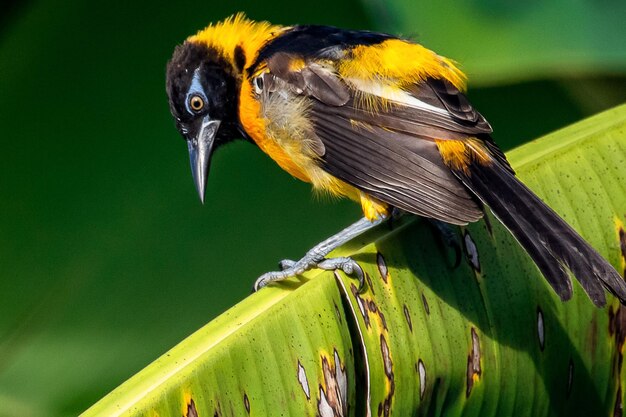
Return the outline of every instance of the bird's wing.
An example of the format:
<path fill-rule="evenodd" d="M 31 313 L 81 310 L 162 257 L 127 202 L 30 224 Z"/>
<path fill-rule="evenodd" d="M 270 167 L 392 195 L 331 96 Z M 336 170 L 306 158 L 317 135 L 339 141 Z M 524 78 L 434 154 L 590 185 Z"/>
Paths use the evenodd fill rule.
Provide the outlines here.
<path fill-rule="evenodd" d="M 482 207 L 459 181 L 444 163 L 436 142 L 450 140 L 461 141 L 471 137 L 490 134 L 492 128 L 471 105 L 462 93 L 448 81 L 430 78 L 399 88 L 368 80 L 344 77 L 324 60 L 304 60 L 301 56 L 277 51 L 266 59 L 268 71 L 264 76 L 264 84 L 271 94 L 292 94 L 307 97 L 310 101 L 307 111 L 312 131 L 311 135 L 322 169 L 368 194 L 395 207 L 417 214 L 455 224 L 465 224 L 482 218 Z"/>
<path fill-rule="evenodd" d="M 350 32 L 347 40 L 338 35 L 342 42 L 325 46 L 316 52 L 299 50 L 303 44 L 291 42 L 289 50 L 267 55 L 267 78 L 275 92 L 288 98 L 285 103 L 294 103 L 293 96 L 309 101 L 303 108 L 310 125 L 308 140 L 315 143 L 312 147 L 322 169 L 372 196 L 406 211 L 457 224 L 478 220 L 483 213 L 476 197 L 485 203 L 527 251 L 551 285 L 564 301 L 573 295 L 569 272 L 573 273 L 596 305 L 605 305 L 604 287 L 626 303 L 626 284 L 617 272 L 562 219 L 516 178 L 504 155 L 490 139 L 491 127 L 462 94 L 463 78 L 453 63 L 417 45 L 396 39 L 368 37 L 371 43 L 358 46 L 359 34 Z M 296 36 L 308 34 L 305 27 Z M 307 42 L 307 48 L 316 45 Z"/>

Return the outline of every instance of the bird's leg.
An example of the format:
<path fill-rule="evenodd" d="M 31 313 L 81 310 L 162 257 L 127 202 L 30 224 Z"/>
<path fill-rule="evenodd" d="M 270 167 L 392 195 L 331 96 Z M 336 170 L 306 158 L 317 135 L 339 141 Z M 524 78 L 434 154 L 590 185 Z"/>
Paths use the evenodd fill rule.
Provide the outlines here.
<path fill-rule="evenodd" d="M 350 258 L 344 257 L 326 259 L 326 255 L 335 249 L 359 235 L 383 222 L 386 218 L 382 217 L 373 221 L 363 218 L 317 245 L 307 252 L 305 256 L 298 261 L 284 260 L 279 263 L 281 271 L 268 272 L 264 274 L 255 281 L 254 288 L 255 291 L 272 282 L 280 281 L 293 276 L 298 275 L 311 268 L 316 267 L 327 270 L 341 269 L 348 274 L 356 273 L 362 286 L 363 272 L 356 262 Z"/>

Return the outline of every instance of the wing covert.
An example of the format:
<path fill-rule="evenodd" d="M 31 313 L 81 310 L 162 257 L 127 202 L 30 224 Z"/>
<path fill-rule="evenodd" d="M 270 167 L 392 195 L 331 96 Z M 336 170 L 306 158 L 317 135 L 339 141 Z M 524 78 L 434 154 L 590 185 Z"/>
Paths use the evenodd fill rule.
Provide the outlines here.
<path fill-rule="evenodd" d="M 469 103 L 463 94 L 450 83 L 444 80 L 428 79 L 404 89 L 395 87 L 383 89 L 377 95 L 371 80 L 347 80 L 341 77 L 329 61 L 279 52 L 269 57 L 266 62 L 268 72 L 264 76 L 272 78 L 273 94 L 290 94 L 308 97 L 307 117 L 310 121 L 311 137 L 324 152 L 318 152 L 318 163 L 323 170 L 364 192 L 382 201 L 406 211 L 454 224 L 464 224 L 478 220 L 483 216 L 482 206 L 458 180 L 445 164 L 437 147 L 436 140 L 463 140 L 471 137 L 488 135 L 491 131 L 489 124 Z"/>

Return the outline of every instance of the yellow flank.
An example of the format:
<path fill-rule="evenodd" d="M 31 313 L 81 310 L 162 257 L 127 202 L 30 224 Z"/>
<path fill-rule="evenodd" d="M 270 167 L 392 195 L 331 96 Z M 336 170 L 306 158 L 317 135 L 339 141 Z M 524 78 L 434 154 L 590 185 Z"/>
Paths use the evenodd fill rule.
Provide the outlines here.
<path fill-rule="evenodd" d="M 243 48 L 246 60 L 245 65 L 246 67 L 252 64 L 260 48 L 267 42 L 289 27 L 284 27 L 272 25 L 268 22 L 255 22 L 247 19 L 244 13 L 238 13 L 218 23 L 211 25 L 188 38 L 188 41 L 202 43 L 212 46 L 218 50 L 231 62 L 235 61 L 234 52 L 237 46 Z"/>
<path fill-rule="evenodd" d="M 383 217 L 387 217 L 389 213 L 389 206 L 385 203 L 378 200 L 366 194 L 367 193 L 359 192 L 360 200 L 364 216 L 369 220 L 373 221 Z"/>
<path fill-rule="evenodd" d="M 464 92 L 466 76 L 455 66 L 454 62 L 433 52 L 420 45 L 397 39 L 390 39 L 376 45 L 368 46 L 358 46 L 353 49 L 353 59 L 346 59 L 340 63 L 339 72 L 345 78 L 357 78 L 376 82 L 389 81 L 392 85 L 407 86 L 423 80 L 430 77 L 447 80 L 460 90 Z"/>
<path fill-rule="evenodd" d="M 473 162 L 477 162 L 483 165 L 487 165 L 491 163 L 492 159 L 489 152 L 479 140 L 475 138 L 469 138 L 465 140 L 436 140 L 436 144 L 445 164 L 454 170 L 461 171 L 467 174 L 469 173 L 469 165 Z"/>

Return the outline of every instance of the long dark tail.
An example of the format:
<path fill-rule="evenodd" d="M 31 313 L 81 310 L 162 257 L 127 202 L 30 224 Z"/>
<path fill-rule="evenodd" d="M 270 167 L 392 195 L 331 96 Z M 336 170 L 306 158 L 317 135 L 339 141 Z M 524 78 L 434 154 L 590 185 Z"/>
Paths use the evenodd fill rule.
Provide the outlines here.
<path fill-rule="evenodd" d="M 568 300 L 572 294 L 572 285 L 566 269 L 570 270 L 597 306 L 603 306 L 606 302 L 603 287 L 619 298 L 622 303 L 626 303 L 626 283 L 613 267 L 588 244 L 578 233 L 513 175 L 508 166 L 504 166 L 502 162 L 496 160 L 490 165 L 471 164 L 468 172 L 455 172 L 456 176 L 489 207 L 495 215 L 509 230 L 531 257 L 562 300 Z"/>

